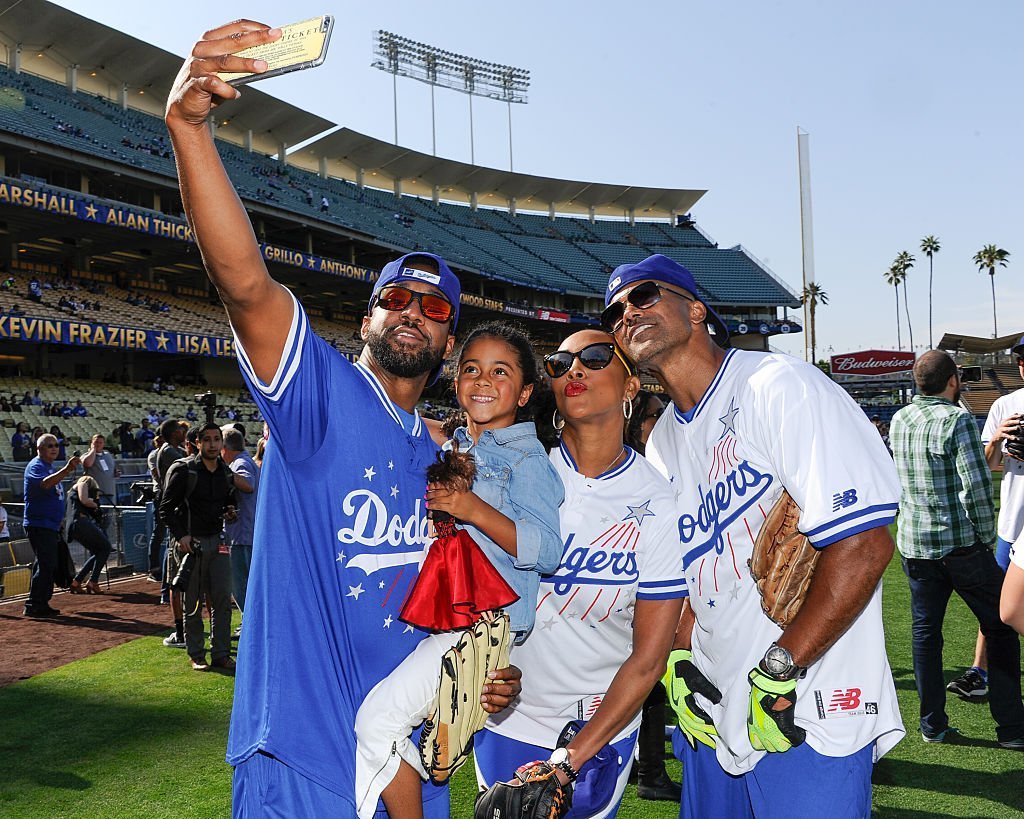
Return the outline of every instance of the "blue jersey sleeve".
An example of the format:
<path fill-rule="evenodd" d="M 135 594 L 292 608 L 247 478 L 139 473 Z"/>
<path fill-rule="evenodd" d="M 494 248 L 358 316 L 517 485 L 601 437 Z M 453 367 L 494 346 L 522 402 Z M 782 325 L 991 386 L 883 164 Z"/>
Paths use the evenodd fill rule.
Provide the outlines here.
<path fill-rule="evenodd" d="M 276 372 L 269 382 L 262 382 L 256 374 L 236 334 L 235 341 L 241 372 L 264 418 L 268 423 L 277 453 L 290 462 L 302 461 L 316 453 L 324 440 L 332 414 L 336 417 L 346 396 L 332 394 L 333 376 L 344 370 L 352 376 L 352 366 L 332 347 L 314 333 L 304 310 L 292 295 L 293 311 L 290 327 Z"/>
<path fill-rule="evenodd" d="M 28 494 L 33 498 L 40 498 L 44 496 L 47 491 L 41 488 L 42 481 L 51 474 L 51 468 L 40 459 L 34 459 L 27 467 L 25 473 L 25 487 Z"/>

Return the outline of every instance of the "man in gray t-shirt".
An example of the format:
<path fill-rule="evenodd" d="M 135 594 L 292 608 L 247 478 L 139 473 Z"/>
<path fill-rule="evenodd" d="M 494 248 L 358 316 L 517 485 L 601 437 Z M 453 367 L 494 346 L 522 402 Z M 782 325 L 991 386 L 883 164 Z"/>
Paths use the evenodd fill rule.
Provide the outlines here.
<path fill-rule="evenodd" d="M 90 450 L 82 457 L 82 463 L 86 475 L 95 479 L 99 487 L 101 503 L 109 507 L 116 506 L 116 477 L 121 473 L 112 454 L 105 450 L 105 436 L 98 433 L 92 436 Z M 110 514 L 105 516 L 105 529 L 109 540 L 114 543 L 114 516 Z"/>

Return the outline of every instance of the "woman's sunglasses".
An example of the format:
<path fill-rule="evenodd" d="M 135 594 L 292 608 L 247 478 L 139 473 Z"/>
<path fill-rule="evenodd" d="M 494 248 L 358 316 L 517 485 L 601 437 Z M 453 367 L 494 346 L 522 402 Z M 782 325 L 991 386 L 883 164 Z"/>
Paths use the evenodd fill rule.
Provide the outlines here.
<path fill-rule="evenodd" d="M 692 297 L 667 288 L 653 280 L 638 285 L 631 290 L 623 300 L 611 303 L 601 314 L 601 326 L 607 331 L 614 334 L 619 330 L 622 324 L 626 302 L 638 309 L 645 310 L 657 304 L 662 298 L 664 292 L 671 293 L 689 301 L 695 301 Z"/>
<path fill-rule="evenodd" d="M 375 305 L 389 311 L 395 312 L 404 310 L 415 300 L 419 303 L 420 311 L 426 318 L 438 323 L 443 323 L 450 320 L 454 311 L 453 305 L 446 299 L 439 295 L 428 293 L 420 293 L 398 285 L 390 285 L 382 288 L 377 295 Z"/>
<path fill-rule="evenodd" d="M 571 368 L 574 360 L 578 358 L 581 364 L 589 370 L 601 370 L 608 366 L 614 357 L 618 357 L 630 375 L 634 374 L 635 370 L 633 366 L 624 356 L 612 342 L 597 342 L 586 346 L 577 352 L 562 350 L 550 354 L 544 357 L 544 367 L 547 374 L 554 379 L 564 376 Z"/>

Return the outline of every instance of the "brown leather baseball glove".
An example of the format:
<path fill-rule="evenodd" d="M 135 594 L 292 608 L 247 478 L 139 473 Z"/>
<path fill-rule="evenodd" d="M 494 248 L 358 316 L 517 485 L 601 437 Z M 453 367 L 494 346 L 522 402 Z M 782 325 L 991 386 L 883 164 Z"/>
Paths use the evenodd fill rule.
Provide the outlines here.
<path fill-rule="evenodd" d="M 820 553 L 797 528 L 801 510 L 785 489 L 765 520 L 757 536 L 749 566 L 762 600 L 762 608 L 766 615 L 784 629 L 800 609 L 808 588 Z"/>

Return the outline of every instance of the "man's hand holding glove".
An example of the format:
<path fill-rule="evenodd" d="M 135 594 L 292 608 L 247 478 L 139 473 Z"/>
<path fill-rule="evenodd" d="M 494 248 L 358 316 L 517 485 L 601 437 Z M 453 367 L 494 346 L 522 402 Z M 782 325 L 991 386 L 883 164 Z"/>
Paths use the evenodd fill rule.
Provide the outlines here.
<path fill-rule="evenodd" d="M 806 737 L 806 731 L 795 724 L 794 718 L 797 699 L 796 689 L 797 679 L 779 681 L 764 673 L 758 666 L 747 675 L 751 688 L 748 718 L 748 737 L 754 749 L 770 752 L 783 752 L 803 743 Z M 778 710 L 773 710 L 778 702 L 783 699 L 788 701 L 790 705 Z"/>
<path fill-rule="evenodd" d="M 678 723 L 693 749 L 698 741 L 710 748 L 715 748 L 718 733 L 709 714 L 696 702 L 694 694 L 701 694 L 714 704 L 721 702 L 722 694 L 693 664 L 691 651 L 686 649 L 675 649 L 669 654 L 668 669 L 662 681 L 667 691 L 670 704 L 677 716 Z"/>

